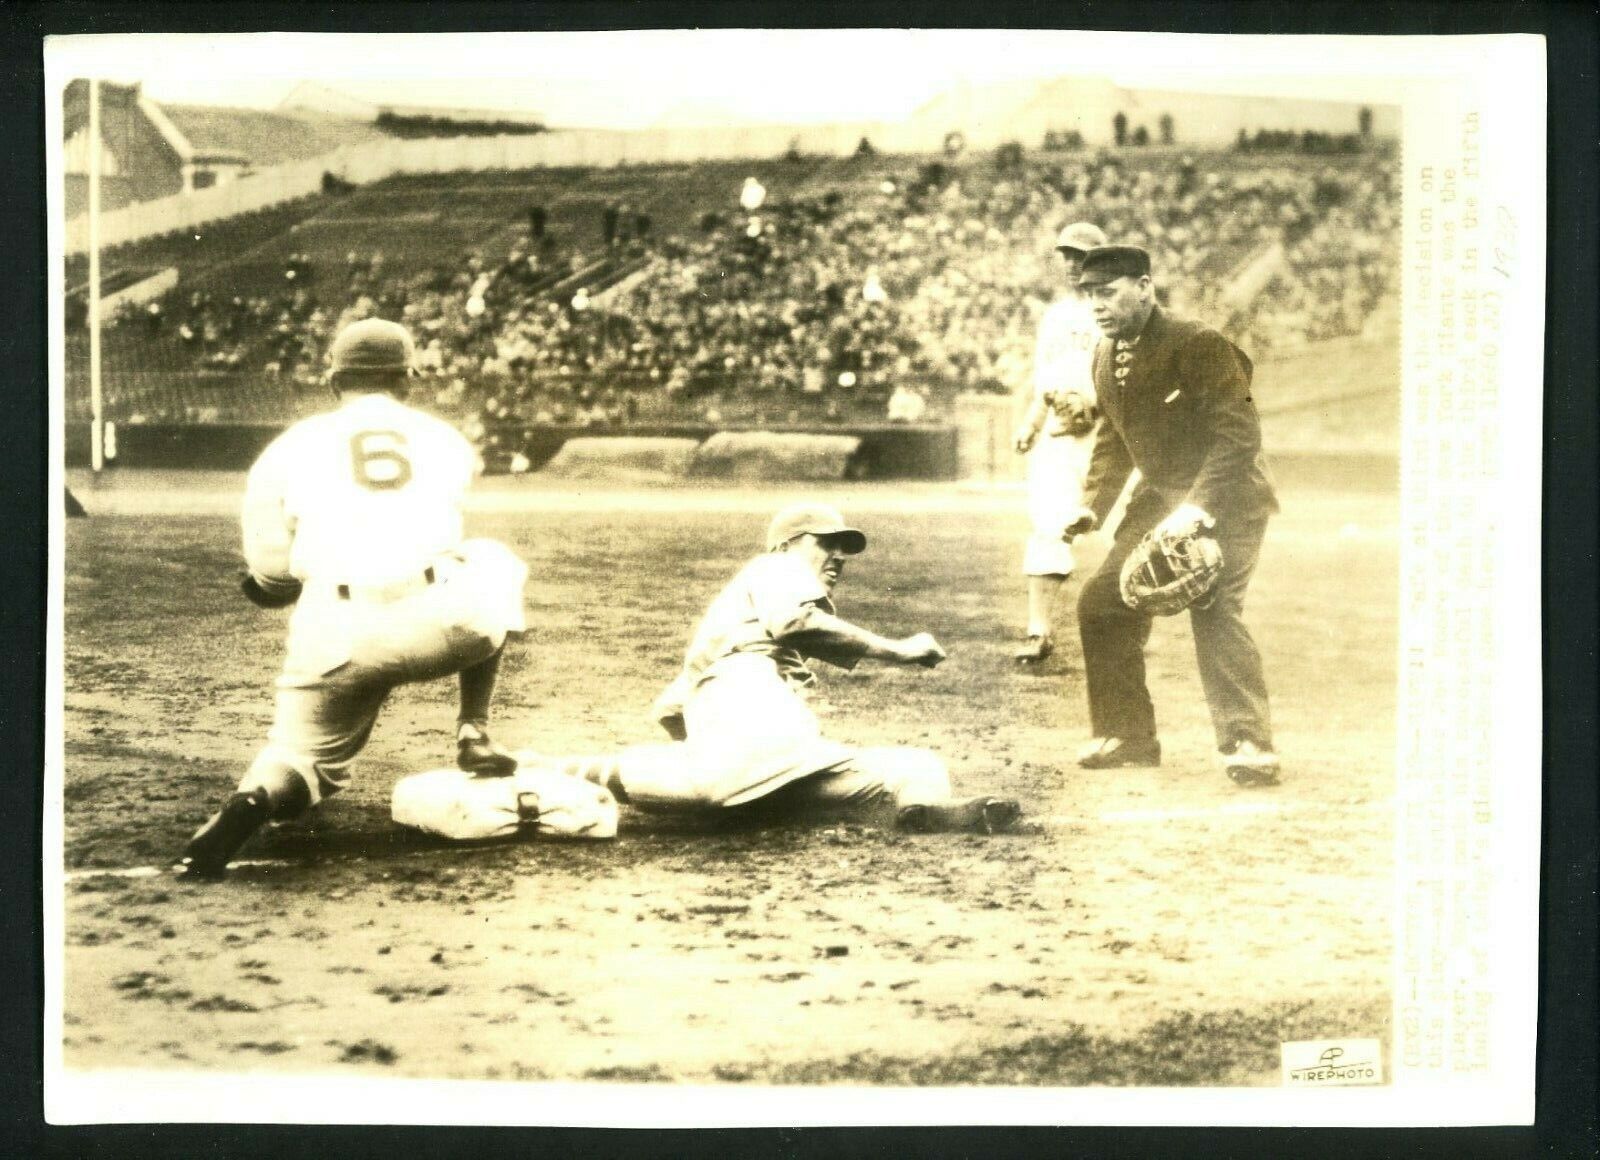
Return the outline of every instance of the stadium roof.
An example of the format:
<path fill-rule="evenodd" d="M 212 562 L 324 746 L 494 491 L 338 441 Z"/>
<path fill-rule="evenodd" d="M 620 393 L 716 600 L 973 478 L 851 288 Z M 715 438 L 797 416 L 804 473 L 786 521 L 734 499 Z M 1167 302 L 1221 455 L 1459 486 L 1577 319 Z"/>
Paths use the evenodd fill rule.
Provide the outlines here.
<path fill-rule="evenodd" d="M 190 105 L 161 105 L 161 110 L 187 141 L 196 160 L 241 160 L 258 167 L 311 159 L 345 146 L 370 140 L 380 135 L 370 126 L 361 122 L 320 117 L 298 116 L 260 110 Z"/>
<path fill-rule="evenodd" d="M 280 110 L 299 112 L 308 111 L 360 121 L 372 121 L 381 116 L 460 123 L 519 124 L 544 126 L 544 114 L 522 109 L 414 105 L 372 100 L 316 82 L 307 81 L 298 85 L 277 105 Z"/>
<path fill-rule="evenodd" d="M 376 106 L 379 114 L 386 114 L 396 117 L 421 118 L 468 123 L 509 123 L 535 125 L 543 125 L 542 115 L 525 111 L 472 108 L 436 107 L 386 103 Z"/>

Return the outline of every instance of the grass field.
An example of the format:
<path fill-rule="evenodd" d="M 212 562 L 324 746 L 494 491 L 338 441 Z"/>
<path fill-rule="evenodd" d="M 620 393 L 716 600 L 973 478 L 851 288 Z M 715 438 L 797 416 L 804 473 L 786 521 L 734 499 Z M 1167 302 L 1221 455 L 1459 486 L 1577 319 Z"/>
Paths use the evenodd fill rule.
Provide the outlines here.
<path fill-rule="evenodd" d="M 1016 835 L 911 837 L 854 823 L 715 826 L 628 814 L 615 844 L 575 846 L 532 841 L 448 849 L 395 829 L 386 804 L 395 777 L 451 760 L 452 683 L 404 689 L 390 703 L 349 791 L 305 823 L 263 834 L 242 855 L 258 862 L 212 888 L 91 871 L 168 864 L 249 762 L 266 726 L 286 618 L 253 610 L 235 593 L 237 477 L 124 477 L 100 490 L 73 480 L 94 518 L 68 523 L 65 597 L 65 1055 L 68 1066 L 611 1081 L 946 1084 L 1275 1084 L 1280 1040 L 1361 1035 L 1388 1040 L 1397 553 L 1394 497 L 1290 492 L 1268 539 L 1248 614 L 1266 658 L 1287 778 L 1278 790 L 1240 792 L 1216 769 L 1185 622 L 1158 624 L 1149 664 L 1168 760 L 1161 769 L 1086 774 L 1070 762 L 1088 730 L 1069 610 L 1062 615 L 1063 650 L 1042 673 L 1016 672 L 1009 658 L 1023 610 L 1021 494 L 865 486 L 830 494 L 873 538 L 839 587 L 841 611 L 884 632 L 934 631 L 952 655 L 939 670 L 824 672 L 824 723 L 843 741 L 927 744 L 948 756 L 958 789 L 990 788 L 1023 799 L 1028 821 Z M 541 491 L 529 480 L 497 482 L 477 503 L 470 530 L 507 540 L 530 562 L 529 634 L 507 652 L 496 722 L 502 741 L 554 753 L 600 751 L 655 738 L 644 710 L 675 669 L 695 616 L 754 546 L 785 491 Z"/>

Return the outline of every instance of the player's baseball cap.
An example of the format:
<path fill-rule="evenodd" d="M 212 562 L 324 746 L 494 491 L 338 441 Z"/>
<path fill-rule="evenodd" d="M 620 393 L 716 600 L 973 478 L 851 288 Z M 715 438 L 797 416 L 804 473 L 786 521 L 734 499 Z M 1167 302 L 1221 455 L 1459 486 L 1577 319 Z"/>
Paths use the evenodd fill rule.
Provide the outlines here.
<path fill-rule="evenodd" d="M 1086 252 L 1106 245 L 1107 239 L 1103 232 L 1096 226 L 1088 222 L 1076 222 L 1065 226 L 1058 236 L 1055 247 L 1058 251 L 1068 249 Z"/>
<path fill-rule="evenodd" d="M 839 510 L 826 505 L 813 503 L 800 503 L 784 508 L 775 515 L 768 528 L 766 542 L 768 552 L 774 550 L 798 536 L 805 534 L 837 537 L 843 552 L 848 555 L 858 554 L 865 549 L 867 541 L 863 532 L 846 524 Z"/>
<path fill-rule="evenodd" d="M 1114 281 L 1122 277 L 1139 277 L 1151 275 L 1151 260 L 1148 252 L 1136 246 L 1118 245 L 1109 245 L 1096 248 L 1086 254 L 1078 281 L 1080 287 L 1100 285 Z"/>
<path fill-rule="evenodd" d="M 332 344 L 329 355 L 332 370 L 338 372 L 394 372 L 411 370 L 414 360 L 414 342 L 406 328 L 396 323 L 376 318 L 369 318 L 349 324 L 339 333 Z"/>

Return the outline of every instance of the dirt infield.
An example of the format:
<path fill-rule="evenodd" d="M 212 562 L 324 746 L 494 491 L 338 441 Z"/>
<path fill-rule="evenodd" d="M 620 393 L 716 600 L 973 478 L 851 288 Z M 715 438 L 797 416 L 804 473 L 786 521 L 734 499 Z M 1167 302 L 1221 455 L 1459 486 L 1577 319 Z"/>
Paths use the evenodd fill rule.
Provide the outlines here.
<path fill-rule="evenodd" d="M 1035 675 L 1008 660 L 1023 607 L 1021 495 L 935 486 L 824 488 L 873 538 L 840 585 L 841 611 L 885 631 L 933 630 L 952 658 L 934 673 L 873 668 L 824 673 L 823 719 L 843 741 L 928 744 L 948 756 L 959 788 L 991 788 L 1023 798 L 1030 820 L 1019 835 L 910 837 L 861 823 L 691 824 L 625 813 L 619 841 L 599 847 L 528 842 L 448 849 L 392 827 L 386 801 L 394 777 L 450 758 L 451 683 L 401 690 L 387 708 L 351 788 L 305 824 L 262 835 L 228 882 L 207 888 L 119 872 L 167 864 L 248 763 L 265 728 L 285 617 L 254 611 L 236 596 L 238 477 L 125 477 L 96 486 L 70 481 L 93 517 L 66 525 L 65 1048 L 67 1066 L 366 1072 L 430 1077 L 827 1083 L 1272 1084 L 1281 1039 L 1388 1034 L 1396 601 L 1395 499 L 1291 492 L 1269 536 L 1250 606 L 1265 656 L 1287 776 L 1279 790 L 1239 792 L 1216 769 L 1185 623 L 1159 625 L 1149 662 L 1168 758 L 1162 769 L 1086 775 L 1069 762 L 1087 727 L 1074 642 Z M 506 539 L 530 562 L 529 635 L 508 651 L 496 720 L 503 741 L 554 753 L 601 751 L 654 737 L 643 711 L 674 670 L 696 614 L 759 539 L 766 512 L 795 494 L 784 488 L 661 492 L 553 490 L 525 480 L 493 483 L 477 499 L 470 530 Z"/>

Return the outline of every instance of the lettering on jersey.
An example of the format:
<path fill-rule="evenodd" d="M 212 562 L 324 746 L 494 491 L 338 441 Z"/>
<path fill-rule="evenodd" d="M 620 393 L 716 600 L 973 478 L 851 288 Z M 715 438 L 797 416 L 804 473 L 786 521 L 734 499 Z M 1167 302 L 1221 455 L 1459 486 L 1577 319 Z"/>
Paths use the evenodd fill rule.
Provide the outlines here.
<path fill-rule="evenodd" d="M 384 429 L 359 431 L 350 438 L 352 476 L 360 486 L 374 491 L 396 490 L 404 487 L 413 479 L 411 463 L 402 450 L 408 443 L 404 433 L 393 430 Z"/>

